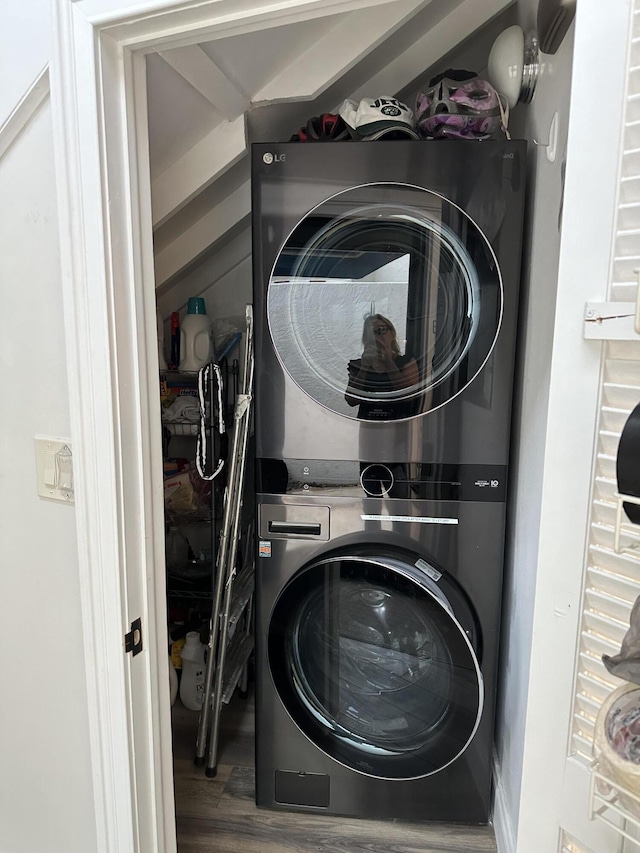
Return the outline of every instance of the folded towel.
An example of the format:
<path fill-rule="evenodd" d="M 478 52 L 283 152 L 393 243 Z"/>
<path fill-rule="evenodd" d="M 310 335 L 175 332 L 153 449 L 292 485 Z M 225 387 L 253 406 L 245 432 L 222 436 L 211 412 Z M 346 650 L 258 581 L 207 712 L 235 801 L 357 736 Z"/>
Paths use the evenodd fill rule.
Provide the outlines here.
<path fill-rule="evenodd" d="M 173 404 L 164 411 L 163 416 L 163 421 L 170 423 L 183 422 L 198 423 L 200 416 L 200 408 L 198 398 L 190 395 L 184 395 L 177 398 Z"/>

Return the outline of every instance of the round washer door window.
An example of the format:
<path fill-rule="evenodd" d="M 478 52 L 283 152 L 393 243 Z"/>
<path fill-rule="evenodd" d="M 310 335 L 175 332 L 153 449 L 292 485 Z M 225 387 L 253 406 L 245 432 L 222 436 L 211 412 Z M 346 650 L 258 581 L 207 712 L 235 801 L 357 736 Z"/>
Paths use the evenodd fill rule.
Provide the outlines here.
<path fill-rule="evenodd" d="M 294 722 L 318 748 L 349 768 L 380 778 L 406 779 L 427 776 L 444 768 L 466 749 L 479 723 L 483 702 L 482 678 L 474 650 L 446 600 L 432 583 L 422 581 L 416 568 L 396 561 L 347 557 L 322 560 L 302 570 L 284 589 L 274 608 L 269 630 L 268 650 L 271 673 L 281 699 Z"/>
<path fill-rule="evenodd" d="M 295 384 L 324 407 L 354 419 L 386 421 L 404 419 L 438 408 L 463 390 L 481 370 L 492 350 L 500 328 L 503 299 L 500 274 L 491 245 L 472 220 L 459 208 L 437 194 L 414 186 L 382 183 L 352 188 L 337 194 L 312 210 L 292 231 L 278 255 L 270 279 L 267 297 L 267 320 L 277 355 Z"/>

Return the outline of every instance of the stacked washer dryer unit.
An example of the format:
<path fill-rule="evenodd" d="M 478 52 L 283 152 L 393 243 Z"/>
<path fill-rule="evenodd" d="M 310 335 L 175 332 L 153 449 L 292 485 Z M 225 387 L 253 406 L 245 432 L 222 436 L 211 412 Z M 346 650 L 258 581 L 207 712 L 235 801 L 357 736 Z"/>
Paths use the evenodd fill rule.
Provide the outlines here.
<path fill-rule="evenodd" d="M 256 323 L 257 591 L 257 805 L 334 814 L 480 823 L 488 821 L 503 562 L 506 487 L 525 175 L 525 145 L 515 141 L 452 141 L 253 145 L 254 294 Z M 388 351 L 385 366 L 376 363 L 383 337 Z"/>

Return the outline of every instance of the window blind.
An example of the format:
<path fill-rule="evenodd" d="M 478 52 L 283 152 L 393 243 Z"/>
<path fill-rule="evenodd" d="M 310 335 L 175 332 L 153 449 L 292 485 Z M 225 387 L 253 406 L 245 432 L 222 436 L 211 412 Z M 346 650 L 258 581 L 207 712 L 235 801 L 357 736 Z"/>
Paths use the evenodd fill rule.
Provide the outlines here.
<path fill-rule="evenodd" d="M 616 476 L 616 455 L 620 436 L 630 412 L 640 401 L 640 339 L 631 341 L 606 341 L 603 345 L 603 362 L 599 417 L 594 458 L 593 479 L 580 633 L 576 665 L 575 692 L 570 752 L 587 762 L 591 762 L 595 719 L 603 701 L 620 682 L 606 671 L 601 659 L 602 653 L 617 654 L 628 627 L 631 608 L 640 591 L 640 527 L 623 522 L 621 541 L 623 553 L 616 553 L 614 546 L 617 483 Z M 630 50 L 618 200 L 609 292 L 610 301 L 632 302 L 637 298 L 640 262 L 640 0 L 635 0 Z M 635 554 L 627 552 L 630 547 L 638 549 Z"/>

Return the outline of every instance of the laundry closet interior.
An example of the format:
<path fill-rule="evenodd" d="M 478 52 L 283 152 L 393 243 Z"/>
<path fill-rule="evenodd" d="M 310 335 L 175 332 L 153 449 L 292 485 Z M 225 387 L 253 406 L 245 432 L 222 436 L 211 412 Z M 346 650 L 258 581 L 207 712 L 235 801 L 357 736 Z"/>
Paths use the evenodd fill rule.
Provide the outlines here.
<path fill-rule="evenodd" d="M 509 127 L 512 139 L 398 139 L 302 142 L 310 118 L 336 112 L 345 99 L 394 98 L 411 108 L 436 74 L 464 70 L 486 78 L 487 58 L 498 35 L 518 22 L 516 4 L 496 3 L 482 13 L 472 11 L 473 0 L 451 4 L 415 0 L 279 26 L 146 55 L 147 97 L 165 487 L 167 650 L 170 656 L 175 793 L 179 851 L 196 850 L 208 834 L 224 847 L 245 832 L 248 849 L 304 850 L 324 833 L 342 832 L 373 851 L 443 839 L 437 824 L 458 823 L 445 849 L 494 850 L 489 781 L 500 609 L 510 402 L 501 398 L 499 419 L 492 422 L 492 395 L 510 384 L 516 357 L 520 245 L 525 236 L 526 146 L 518 132 L 518 111 Z M 449 713 L 442 695 L 421 719 L 424 697 L 417 691 L 407 717 L 357 703 L 357 677 L 342 670 L 352 664 L 370 687 L 380 660 L 353 651 L 358 642 L 372 651 L 388 623 L 366 624 L 367 635 L 344 637 L 344 624 L 327 624 L 330 609 L 346 612 L 347 600 L 378 617 L 398 600 L 412 602 L 400 620 L 417 645 L 387 649 L 388 695 L 399 689 L 392 681 L 406 666 L 412 690 L 439 656 L 451 663 L 438 690 L 455 692 L 457 709 L 432 764 L 419 752 Z M 434 365 L 432 378 L 376 444 L 376 424 L 360 429 L 363 406 L 383 421 L 395 420 L 371 404 L 365 386 L 357 408 L 345 401 L 350 345 L 355 360 L 366 315 L 384 319 L 394 312 L 401 348 Z M 452 289 L 445 306 L 468 330 L 445 333 L 456 339 L 452 353 L 438 354 L 439 316 L 419 324 L 421 297 L 411 290 L 416 256 L 438 300 L 438 262 Z M 441 571 L 453 554 L 460 567 L 478 557 L 497 568 L 483 592 Z M 337 339 L 356 329 L 352 342 L 335 345 L 336 370 L 313 355 L 318 325 L 337 322 Z M 320 660 L 338 655 L 340 676 L 316 684 L 300 657 L 315 650 Z M 409 257 L 400 300 L 388 297 L 384 276 L 367 278 L 371 269 L 402 264 Z M 297 609 L 296 582 L 307 608 L 288 631 L 268 633 L 270 613 Z M 266 582 L 256 601 L 255 578 L 267 566 L 295 566 L 275 590 Z M 404 426 L 437 409 L 443 450 L 434 447 L 433 436 Z M 313 401 L 330 415 L 314 434 L 307 368 L 324 391 Z M 317 699 L 293 698 L 285 713 L 270 694 L 272 678 L 279 696 L 295 693 L 301 683 Z M 434 821 L 396 831 L 395 824 L 356 820 L 362 816 Z M 436 144 L 438 165 L 421 173 L 418 147 Z M 398 242 L 397 227 L 409 208 L 416 218 L 409 243 Z M 499 153 L 464 169 L 465 145 Z M 362 280 L 353 311 L 348 296 L 336 298 L 339 282 Z M 256 775 L 261 774 L 259 806 L 273 809 L 273 821 L 254 821 Z M 494 177 L 501 190 L 470 200 L 470 188 Z M 368 208 L 383 206 L 387 230 L 373 233 Z M 465 554 L 465 540 L 485 531 L 484 554 Z M 446 805 L 461 789 L 474 805 L 468 813 Z M 339 228 L 345 208 L 362 224 L 363 234 Z M 217 662 L 206 665 L 203 658 L 213 624 Z M 502 240 L 490 228 L 506 212 L 510 233 Z M 272 177 L 280 159 L 292 169 L 288 184 Z M 321 224 L 324 203 L 339 224 L 334 233 Z M 294 278 L 319 285 L 296 300 Z M 436 612 L 437 630 L 425 629 L 421 606 Z M 500 331 L 504 372 L 490 360 Z M 467 432 L 458 422 L 470 408 L 479 414 Z M 337 695 L 346 682 L 353 694 L 341 712 Z M 400 802 L 437 799 L 434 812 Z M 333 748 L 317 731 L 335 726 Z M 327 579 L 323 590 L 313 588 L 314 572 Z M 470 780 L 468 790 L 455 774 L 460 765 Z M 415 567 L 429 579 L 416 591 Z M 202 693 L 214 699 L 202 720 Z M 333 272 L 319 258 L 341 257 Z M 263 742 L 255 765 L 255 726 Z M 404 534 L 412 515 L 420 532 Z M 349 714 L 362 722 L 349 734 Z M 325 194 L 316 187 L 325 178 L 332 189 Z M 362 255 L 370 267 L 353 273 Z M 315 452 L 299 437 L 312 434 Z M 322 633 L 329 647 L 313 646 Z M 305 256 L 305 240 L 316 248 Z"/>

